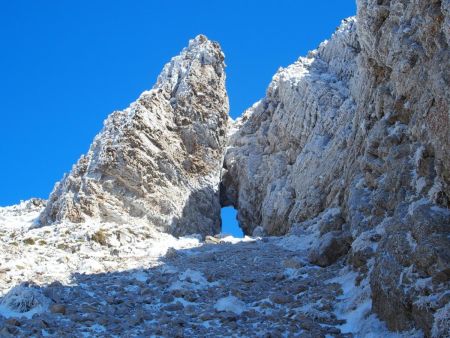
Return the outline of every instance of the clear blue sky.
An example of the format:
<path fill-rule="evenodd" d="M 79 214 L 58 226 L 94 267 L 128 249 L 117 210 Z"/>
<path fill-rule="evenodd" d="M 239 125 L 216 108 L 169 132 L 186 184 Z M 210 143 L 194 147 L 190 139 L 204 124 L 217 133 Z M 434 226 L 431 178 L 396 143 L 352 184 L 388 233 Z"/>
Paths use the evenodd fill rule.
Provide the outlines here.
<path fill-rule="evenodd" d="M 248 107 L 263 96 L 267 86 L 278 67 L 288 65 L 330 36 L 342 19 L 356 13 L 355 0 L 289 1 L 284 0 L 270 1 L 168 1 L 164 0 L 146 1 L 66 1 L 62 0 L 44 1 L 3 1 L 0 13 L 0 107 L 2 122 L 0 126 L 1 163 L 0 168 L 0 205 L 8 205 L 32 197 L 46 198 L 54 185 L 88 147 L 96 133 L 101 129 L 104 118 L 114 110 L 126 108 L 143 90 L 151 88 L 163 65 L 186 45 L 189 39 L 200 33 L 220 42 L 226 55 L 227 70 L 227 84 L 232 116 L 237 117 Z"/>

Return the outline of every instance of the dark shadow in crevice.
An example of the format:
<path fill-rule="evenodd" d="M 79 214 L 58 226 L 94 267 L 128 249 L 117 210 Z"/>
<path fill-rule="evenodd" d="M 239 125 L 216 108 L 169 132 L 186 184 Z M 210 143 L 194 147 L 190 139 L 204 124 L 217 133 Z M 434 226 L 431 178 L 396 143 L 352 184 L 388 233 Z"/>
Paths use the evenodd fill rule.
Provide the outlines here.
<path fill-rule="evenodd" d="M 219 198 L 219 193 L 211 187 L 206 187 L 206 188 L 194 191 L 190 195 L 183 208 L 182 215 L 178 218 L 174 218 L 171 224 L 169 232 L 175 236 L 183 236 L 191 234 L 199 234 L 204 237 L 207 235 L 215 235 L 220 233 L 221 225 L 221 208 Z"/>

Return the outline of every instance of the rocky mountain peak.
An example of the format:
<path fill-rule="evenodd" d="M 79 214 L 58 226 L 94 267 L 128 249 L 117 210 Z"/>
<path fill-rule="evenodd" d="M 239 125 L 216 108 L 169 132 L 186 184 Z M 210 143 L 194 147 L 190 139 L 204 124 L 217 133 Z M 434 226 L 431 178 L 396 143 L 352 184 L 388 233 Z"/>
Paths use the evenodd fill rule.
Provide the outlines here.
<path fill-rule="evenodd" d="M 184 48 L 180 54 L 172 58 L 170 62 L 165 65 L 154 86 L 153 89 L 163 89 L 171 93 L 174 92 L 175 95 L 183 95 L 185 89 L 185 82 L 189 77 L 192 67 L 212 66 L 216 72 L 217 76 L 220 78 L 225 76 L 224 71 L 225 66 L 224 61 L 225 57 L 218 43 L 210 40 L 204 35 L 201 34 L 190 40 L 188 46 Z"/>
<path fill-rule="evenodd" d="M 225 89 L 224 56 L 218 43 L 210 41 L 204 35 L 199 35 L 178 55 L 165 65 L 154 87 L 140 95 L 139 99 L 123 111 L 114 112 L 105 121 L 103 130 L 96 136 L 89 151 L 56 186 L 40 219 L 43 225 L 62 221 L 81 222 L 91 219 L 99 219 L 106 222 L 133 223 L 149 225 L 157 229 L 175 234 L 192 233 L 212 234 L 220 230 L 220 206 L 218 196 L 218 188 L 228 122 L 228 99 Z"/>

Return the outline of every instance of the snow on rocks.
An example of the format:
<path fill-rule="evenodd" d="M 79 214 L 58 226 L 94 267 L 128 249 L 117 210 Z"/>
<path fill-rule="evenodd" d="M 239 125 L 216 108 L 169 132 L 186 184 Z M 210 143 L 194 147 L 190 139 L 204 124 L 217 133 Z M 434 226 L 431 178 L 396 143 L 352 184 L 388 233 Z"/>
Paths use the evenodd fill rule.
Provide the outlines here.
<path fill-rule="evenodd" d="M 9 231 L 21 231 L 24 226 L 27 230 L 30 225 L 35 223 L 46 204 L 46 201 L 41 199 L 36 198 L 32 198 L 32 199 L 20 202 L 19 204 L 5 207 L 0 207 L 0 234 L 5 234 Z"/>
<path fill-rule="evenodd" d="M 357 333 L 359 337 L 365 337 L 374 338 L 378 337 L 397 338 L 405 338 L 410 337 L 415 338 L 419 338 L 423 337 L 423 333 L 419 330 L 413 330 L 401 332 L 389 332 L 385 323 L 381 321 L 372 311 L 371 289 L 367 278 L 357 282 L 358 273 L 344 266 L 338 273 L 338 275 L 328 280 L 327 283 L 337 283 L 341 285 L 343 292 L 337 299 L 335 310 L 337 316 L 345 320 L 343 324 L 338 327 L 342 333 Z"/>
<path fill-rule="evenodd" d="M 1 315 L 7 318 L 12 317 L 25 317 L 30 318 L 34 315 L 46 311 L 50 304 L 51 300 L 44 296 L 41 289 L 36 285 L 35 285 L 26 282 L 12 288 L 7 294 L 3 296 L 0 302 L 0 315 Z"/>
<path fill-rule="evenodd" d="M 77 224 L 66 222 L 61 223 L 58 227 L 34 227 L 34 220 L 42 209 L 42 204 L 37 211 L 35 208 L 21 209 L 19 214 L 15 211 L 16 216 L 11 215 L 11 207 L 0 208 L 0 214 L 12 222 L 5 224 L 0 223 L 0 232 L 8 233 L 8 236 L 0 236 L 0 277 L 2 281 L 0 285 L 0 295 L 24 281 L 31 280 L 38 284 L 47 284 L 57 280 L 70 285 L 73 273 L 84 273 L 88 274 L 131 269 L 136 269 L 144 265 L 158 265 L 158 259 L 166 254 L 168 249 L 179 250 L 200 246 L 199 236 L 192 236 L 176 238 L 170 235 L 154 231 L 151 227 L 142 227 L 136 228 L 129 224 L 101 223 L 87 223 Z M 141 275 L 140 279 L 145 278 Z"/>
<path fill-rule="evenodd" d="M 170 291 L 175 290 L 192 290 L 201 289 L 209 286 L 209 284 L 204 276 L 202 272 L 190 269 L 187 269 L 178 276 L 178 280 L 173 283 L 169 288 Z"/>
<path fill-rule="evenodd" d="M 64 222 L 57 227 L 46 227 L 25 231 L 10 238 L 0 238 L 4 254 L 8 254 L 7 268 L 0 271 L 2 281 L 0 299 L 3 310 L 0 314 L 0 334 L 18 336 L 42 335 L 53 336 L 79 335 L 90 336 L 152 336 L 264 336 L 268 331 L 281 336 L 300 335 L 319 337 L 328 335 L 338 337 L 345 332 L 357 336 L 365 328 L 356 325 L 339 304 L 347 302 L 353 286 L 350 282 L 340 284 L 340 280 L 332 281 L 343 268 L 342 260 L 323 268 L 311 264 L 307 259 L 307 249 L 294 250 L 294 246 L 284 245 L 287 237 L 246 238 L 240 239 L 217 235 L 218 242 L 201 241 L 198 236 L 175 238 L 166 234 L 158 234 L 144 228 L 138 229 L 118 224 L 75 224 Z M 34 309 L 34 313 L 27 317 L 10 309 L 7 316 L 3 305 L 14 293 L 18 284 L 31 279 L 35 284 L 28 284 L 39 301 Z M 102 229 L 106 245 L 92 239 L 96 229 Z M 107 244 L 111 236 L 121 237 L 114 245 Z M 21 238 L 34 238 L 35 244 L 25 244 Z M 45 237 L 47 245 L 36 244 Z M 380 326 L 379 335 L 384 335 L 384 327 Z M 31 220 L 27 229 L 32 228 Z"/>
<path fill-rule="evenodd" d="M 240 300 L 237 297 L 229 295 L 231 296 L 224 297 L 219 299 L 214 306 L 214 309 L 219 312 L 230 312 L 234 313 L 238 315 L 243 314 L 241 313 L 245 311 L 246 307 L 245 303 Z"/>

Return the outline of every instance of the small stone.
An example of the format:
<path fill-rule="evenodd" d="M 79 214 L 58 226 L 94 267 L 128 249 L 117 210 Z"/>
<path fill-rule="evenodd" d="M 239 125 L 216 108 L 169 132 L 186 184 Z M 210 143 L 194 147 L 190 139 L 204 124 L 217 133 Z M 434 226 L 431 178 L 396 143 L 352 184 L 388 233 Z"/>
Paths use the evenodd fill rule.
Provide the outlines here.
<path fill-rule="evenodd" d="M 272 308 L 273 306 L 274 305 L 270 302 L 266 302 L 266 301 L 261 303 L 260 302 L 259 307 L 264 309 L 267 308 Z"/>
<path fill-rule="evenodd" d="M 289 258 L 283 261 L 283 266 L 286 268 L 298 269 L 304 266 L 304 264 L 299 259 L 295 258 Z"/>
<path fill-rule="evenodd" d="M 341 332 L 342 331 L 338 328 L 334 327 L 326 327 L 326 330 L 328 334 L 337 335 L 335 334 L 340 334 Z"/>
<path fill-rule="evenodd" d="M 183 310 L 184 307 L 182 303 L 180 302 L 176 302 L 176 303 L 165 305 L 162 309 L 166 311 L 178 311 Z"/>
<path fill-rule="evenodd" d="M 196 306 L 192 305 L 187 305 L 184 309 L 184 313 L 188 315 L 192 315 L 196 314 L 198 310 Z"/>
<path fill-rule="evenodd" d="M 231 321 L 236 321 L 238 317 L 236 313 L 228 311 L 224 312 L 221 312 L 219 315 L 219 317 L 222 322 Z"/>
<path fill-rule="evenodd" d="M 206 274 L 206 278 L 209 283 L 214 282 L 214 281 L 216 278 L 217 277 L 213 274 L 211 273 L 207 273 L 209 274 Z"/>
<path fill-rule="evenodd" d="M 379 242 L 381 238 L 381 235 L 379 234 L 375 234 L 371 236 L 370 239 L 372 242 Z"/>
<path fill-rule="evenodd" d="M 205 312 L 201 314 L 199 318 L 203 321 L 208 321 L 214 318 L 215 318 L 215 314 L 214 316 L 212 312 Z"/>
<path fill-rule="evenodd" d="M 450 268 L 447 268 L 435 274 L 432 278 L 432 282 L 435 284 L 443 283 L 447 283 L 450 279 Z"/>
<path fill-rule="evenodd" d="M 309 331 L 313 331 L 314 330 L 318 328 L 316 327 L 320 327 L 320 325 L 315 323 L 310 319 L 308 318 L 304 318 L 299 324 L 302 329 Z"/>
<path fill-rule="evenodd" d="M 273 276 L 273 280 L 277 281 L 281 281 L 281 280 L 285 279 L 286 275 L 285 277 L 284 273 L 277 273 L 277 274 Z"/>
<path fill-rule="evenodd" d="M 153 293 L 152 289 L 151 289 L 147 287 L 144 287 L 140 289 L 140 295 L 142 296 L 149 295 L 153 294 Z"/>
<path fill-rule="evenodd" d="M 285 304 L 290 303 L 294 300 L 292 296 L 293 295 L 286 295 L 279 293 L 275 294 L 272 294 L 269 298 L 273 303 L 280 304 Z"/>
<path fill-rule="evenodd" d="M 4 327 L 0 329 L 0 337 L 14 337 L 14 335 L 17 331 L 18 330 L 14 327 Z"/>
<path fill-rule="evenodd" d="M 155 282 L 159 284 L 165 285 L 168 284 L 169 280 L 166 276 L 159 276 L 161 277 L 157 278 Z"/>
<path fill-rule="evenodd" d="M 255 281 L 255 278 L 251 276 L 243 276 L 241 280 L 245 283 L 251 283 Z"/>
<path fill-rule="evenodd" d="M 206 236 L 205 239 L 205 243 L 210 244 L 216 244 L 220 243 L 220 239 L 217 238 L 212 236 Z"/>
<path fill-rule="evenodd" d="M 171 294 L 163 294 L 160 299 L 161 302 L 164 303 L 170 303 L 174 300 L 174 296 Z"/>
<path fill-rule="evenodd" d="M 174 289 L 176 290 L 172 290 L 171 293 L 172 296 L 178 298 L 183 298 L 189 291 L 190 290 L 182 289 Z M 173 301 L 173 299 L 169 301 L 169 302 Z"/>
<path fill-rule="evenodd" d="M 167 249 L 165 256 L 165 258 L 169 259 L 173 259 L 177 257 L 178 257 L 178 251 L 172 247 L 171 247 Z"/>
<path fill-rule="evenodd" d="M 294 283 L 290 285 L 289 286 L 288 288 L 290 293 L 294 294 L 298 294 L 303 292 L 307 290 L 308 290 L 309 286 L 305 283 L 301 282 L 303 283 Z"/>
<path fill-rule="evenodd" d="M 62 304 L 54 304 L 50 307 L 50 311 L 53 313 L 55 313 L 65 315 L 66 313 L 66 306 Z"/>
<path fill-rule="evenodd" d="M 95 306 L 91 305 L 83 305 L 81 308 L 81 309 L 84 313 L 88 313 L 90 314 L 95 313 L 97 312 L 97 308 Z M 64 314 L 65 312 L 65 307 L 64 309 Z M 59 312 L 57 313 L 61 313 L 63 312 Z"/>
<path fill-rule="evenodd" d="M 49 323 L 44 320 L 40 320 L 39 323 L 40 326 L 44 328 L 48 328 L 50 326 Z"/>
<path fill-rule="evenodd" d="M 19 322 L 16 318 L 10 318 L 5 321 L 5 324 L 13 326 L 21 326 L 20 320 Z"/>
<path fill-rule="evenodd" d="M 195 292 L 189 292 L 185 294 L 183 298 L 187 301 L 191 302 L 195 302 L 199 297 L 198 296 Z"/>

